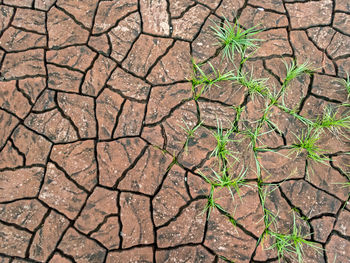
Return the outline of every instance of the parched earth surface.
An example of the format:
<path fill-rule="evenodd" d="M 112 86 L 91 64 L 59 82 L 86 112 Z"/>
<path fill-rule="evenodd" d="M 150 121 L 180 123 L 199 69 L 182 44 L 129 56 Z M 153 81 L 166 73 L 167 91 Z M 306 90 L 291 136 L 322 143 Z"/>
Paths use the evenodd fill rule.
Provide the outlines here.
<path fill-rule="evenodd" d="M 217 209 L 212 210 L 209 218 L 206 207 L 210 186 L 197 172 L 209 165 L 216 142 L 210 130 L 217 124 L 216 119 L 233 120 L 237 114 L 231 106 L 245 106 L 241 116 L 248 121 L 260 116 L 259 99 L 254 100 L 245 90 L 229 86 L 213 88 L 196 101 L 192 100 L 191 83 L 192 68 L 191 57 L 198 62 L 209 61 L 223 72 L 231 66 L 223 61 L 210 26 L 226 18 L 233 22 L 235 16 L 247 28 L 258 24 L 263 31 L 256 36 L 265 40 L 246 66 L 258 78 L 268 77 L 270 86 L 280 86 L 285 73 L 282 57 L 289 63 L 293 57 L 299 62 L 309 61 L 316 69 L 315 75 L 297 78 L 286 94 L 285 104 L 307 118 L 316 118 L 326 105 L 339 105 L 347 103 L 347 92 L 338 80 L 350 72 L 350 4 L 348 0 L 295 1 L 291 0 L 89 0 L 0 0 L 0 262 L 48 262 L 52 263 L 87 262 L 278 262 L 277 253 L 258 241 L 265 229 L 262 204 L 257 188 L 250 185 L 257 184 L 254 166 L 243 142 L 234 146 L 233 151 L 243 154 L 239 164 L 247 167 L 250 187 L 242 186 L 239 198 L 232 199 L 226 188 L 216 190 L 215 201 L 235 219 L 235 225 Z M 300 123 L 276 107 L 271 117 L 280 128 L 279 132 L 266 133 L 262 142 L 279 153 L 263 152 L 259 157 L 263 168 L 263 183 L 274 183 L 279 186 L 269 191 L 265 205 L 277 215 L 281 233 L 287 233 L 292 227 L 295 213 L 307 238 L 320 248 L 319 253 L 305 246 L 305 262 L 350 263 L 350 218 L 349 189 L 346 185 L 349 171 L 349 141 L 326 133 L 319 142 L 329 159 L 323 164 L 312 162 L 304 154 L 286 157 L 288 151 L 285 146 L 295 142 L 295 134 L 300 134 Z M 193 127 L 203 121 L 185 150 L 186 134 L 181 127 Z M 282 262 L 295 262 L 290 256 Z"/>

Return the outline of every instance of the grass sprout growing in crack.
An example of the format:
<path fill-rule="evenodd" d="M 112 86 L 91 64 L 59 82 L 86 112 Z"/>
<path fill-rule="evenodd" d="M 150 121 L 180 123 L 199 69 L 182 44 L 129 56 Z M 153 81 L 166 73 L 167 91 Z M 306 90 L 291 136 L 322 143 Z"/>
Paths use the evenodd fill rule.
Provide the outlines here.
<path fill-rule="evenodd" d="M 311 235 L 303 235 L 300 227 L 296 226 L 295 214 L 293 211 L 293 228 L 291 234 L 286 234 L 270 231 L 267 233 L 274 239 L 274 243 L 267 249 L 276 249 L 280 263 L 287 255 L 293 259 L 296 260 L 300 263 L 305 262 L 303 261 L 304 255 L 304 246 L 308 246 L 314 249 L 316 252 L 321 253 L 322 248 L 318 247 L 315 243 L 306 239 Z"/>
<path fill-rule="evenodd" d="M 226 170 L 220 171 L 219 173 L 212 169 L 212 174 L 210 177 L 206 176 L 201 172 L 199 170 L 199 173 L 212 187 L 227 188 L 230 193 L 233 201 L 234 199 L 234 194 L 233 190 L 237 193 L 240 199 L 241 199 L 240 191 L 240 187 L 245 186 L 250 186 L 246 180 L 245 178 L 247 173 L 247 169 L 248 168 L 244 169 L 244 166 L 239 173 L 238 175 L 231 174 Z"/>
<path fill-rule="evenodd" d="M 305 74 L 310 75 L 315 71 L 315 70 L 311 68 L 311 64 L 308 62 L 307 61 L 303 63 L 298 65 L 296 62 L 296 60 L 291 60 L 293 61 L 289 64 L 285 61 L 283 61 L 284 64 L 286 68 L 287 73 L 282 85 L 282 89 L 284 89 L 289 85 L 292 80 L 296 78 Z"/>
<path fill-rule="evenodd" d="M 210 74 L 206 74 L 201 68 L 200 65 L 196 64 L 193 60 L 192 62 L 193 66 L 192 87 L 193 96 L 194 100 L 196 100 L 213 86 L 219 87 L 220 88 L 219 82 L 228 81 L 232 81 L 240 79 L 231 71 L 222 74 L 214 68 L 212 64 L 209 61 L 208 63 L 210 67 L 212 72 Z"/>
<path fill-rule="evenodd" d="M 207 198 L 207 202 L 202 212 L 202 214 L 206 213 L 207 211 L 207 221 L 210 217 L 211 212 L 215 209 L 215 208 L 220 210 L 226 213 L 226 211 L 218 204 L 214 198 L 214 192 L 215 188 L 212 184 L 211 186 L 211 189 L 209 194 Z"/>
<path fill-rule="evenodd" d="M 227 148 L 227 144 L 230 142 L 234 142 L 236 140 L 230 139 L 230 137 L 233 133 L 235 128 L 234 129 L 233 124 L 231 124 L 231 128 L 227 131 L 225 132 L 222 126 L 222 122 L 217 119 L 217 130 L 213 132 L 212 133 L 214 137 L 216 140 L 216 145 L 215 149 L 211 153 L 210 157 L 215 157 L 218 159 L 220 168 L 221 167 L 226 167 L 226 162 L 228 161 L 228 157 L 232 157 L 235 161 L 239 161 L 238 157 L 236 155 L 235 157 L 235 152 L 233 152 Z"/>
<path fill-rule="evenodd" d="M 339 82 L 345 87 L 348 94 L 347 99 L 349 99 L 350 97 L 350 77 L 348 73 L 345 74 L 347 74 L 347 78 L 345 79 L 340 79 Z"/>
<path fill-rule="evenodd" d="M 291 146 L 293 150 L 297 151 L 298 154 L 302 152 L 302 151 L 306 151 L 307 153 L 307 157 L 312 160 L 318 162 L 322 163 L 326 163 L 329 159 L 321 153 L 325 151 L 324 150 L 317 146 L 317 142 L 319 141 L 321 133 L 321 129 L 313 128 L 312 126 L 308 126 L 307 130 L 302 130 L 302 132 L 301 136 L 298 136 L 294 134 L 297 140 L 297 141 L 292 144 Z"/>
<path fill-rule="evenodd" d="M 339 111 L 339 107 L 337 110 L 336 108 L 329 105 L 324 109 L 324 111 L 321 119 L 320 117 L 316 122 L 316 127 L 321 128 L 325 128 L 329 130 L 332 134 L 336 136 L 345 134 L 343 130 L 350 131 L 350 115 L 343 117 L 337 117 Z"/>
<path fill-rule="evenodd" d="M 253 50 L 258 48 L 256 42 L 261 41 L 261 39 L 251 38 L 255 35 L 262 31 L 257 29 L 257 25 L 253 27 L 247 29 L 243 29 L 237 20 L 233 25 L 225 18 L 222 26 L 214 22 L 214 24 L 211 28 L 214 32 L 215 37 L 220 41 L 216 44 L 223 48 L 223 57 L 233 61 L 234 55 L 236 51 L 244 58 L 245 53 L 248 48 L 253 49 Z"/>
<path fill-rule="evenodd" d="M 189 127 L 186 122 L 182 119 L 182 120 L 185 125 L 185 127 L 178 125 L 184 130 L 187 135 L 187 136 L 184 147 L 185 153 L 189 152 L 188 151 L 188 144 L 190 139 L 194 137 L 196 130 L 201 126 L 203 122 L 201 122 L 192 128 Z"/>
<path fill-rule="evenodd" d="M 254 99 L 254 96 L 257 95 L 264 97 L 268 95 L 268 88 L 266 87 L 266 83 L 268 79 L 268 78 L 255 79 L 253 76 L 253 71 L 252 71 L 249 77 L 249 73 L 240 73 L 239 76 L 238 81 L 240 84 L 248 89 L 248 93 L 252 96 L 252 99 Z"/>

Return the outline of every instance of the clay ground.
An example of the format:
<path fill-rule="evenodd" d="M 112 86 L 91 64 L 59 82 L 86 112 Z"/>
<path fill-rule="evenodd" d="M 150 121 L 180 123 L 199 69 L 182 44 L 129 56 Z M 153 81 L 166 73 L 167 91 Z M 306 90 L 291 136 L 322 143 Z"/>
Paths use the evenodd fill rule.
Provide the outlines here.
<path fill-rule="evenodd" d="M 261 23 L 262 31 L 257 37 L 265 40 L 246 66 L 257 78 L 268 77 L 270 87 L 281 85 L 285 72 L 282 56 L 289 64 L 294 57 L 301 63 L 307 60 L 317 69 L 314 75 L 297 78 L 286 95 L 286 105 L 307 118 L 315 119 L 327 104 L 339 106 L 347 102 L 347 92 L 337 80 L 346 78 L 346 72 L 350 72 L 350 4 L 348 0 L 295 1 L 291 0 L 127 0 L 112 1 L 86 0 L 0 0 L 0 248 L 0 262 L 48 262 L 52 263 L 83 262 L 278 262 L 276 250 L 264 250 L 259 240 L 265 230 L 261 200 L 256 186 L 241 186 L 241 200 L 237 195 L 233 202 L 226 188 L 217 190 L 215 200 L 235 219 L 236 227 L 218 208 L 212 211 L 208 220 L 206 206 L 210 187 L 197 172 L 206 168 L 216 144 L 210 128 L 215 128 L 217 118 L 223 121 L 233 120 L 237 114 L 231 106 L 245 106 L 241 117 L 251 121 L 259 115 L 259 99 L 254 100 L 243 88 L 236 90 L 230 86 L 212 89 L 195 102 L 192 97 L 190 78 L 192 73 L 191 57 L 198 62 L 209 60 L 218 68 L 232 70 L 223 61 L 210 26 L 224 17 L 232 21 L 234 13 L 246 28 Z M 292 215 L 296 215 L 307 238 L 322 249 L 317 254 L 313 249 L 305 248 L 305 262 L 350 263 L 350 213 L 348 180 L 346 176 L 349 171 L 349 141 L 327 133 L 320 143 L 328 159 L 323 165 L 312 161 L 302 154 L 286 157 L 289 151 L 285 146 L 293 144 L 301 129 L 295 119 L 276 108 L 271 116 L 281 131 L 269 133 L 263 140 L 268 147 L 280 153 L 259 153 L 259 159 L 264 167 L 266 190 L 271 182 L 278 186 L 267 198 L 266 206 L 277 214 L 282 233 L 287 233 L 293 226 Z M 232 149 L 242 155 L 239 163 L 247 167 L 250 185 L 257 184 L 254 165 L 245 153 L 247 147 L 238 144 Z M 180 125 L 193 127 L 201 121 L 202 125 L 190 140 L 185 152 L 186 134 Z M 296 262 L 287 257 L 281 262 Z"/>

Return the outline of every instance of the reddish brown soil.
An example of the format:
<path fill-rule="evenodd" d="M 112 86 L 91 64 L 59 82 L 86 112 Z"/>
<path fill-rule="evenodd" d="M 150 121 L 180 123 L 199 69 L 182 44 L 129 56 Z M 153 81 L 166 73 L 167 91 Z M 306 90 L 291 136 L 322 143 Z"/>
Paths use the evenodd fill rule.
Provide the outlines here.
<path fill-rule="evenodd" d="M 261 23 L 264 30 L 258 37 L 265 40 L 253 59 L 247 62 L 247 69 L 254 67 L 254 77 L 270 77 L 270 85 L 278 86 L 285 72 L 282 57 L 289 63 L 293 57 L 300 62 L 309 61 L 318 69 L 313 76 L 298 78 L 286 95 L 287 105 L 309 118 L 315 118 L 327 104 L 339 105 L 347 101 L 347 93 L 336 80 L 350 72 L 350 5 L 348 0 L 295 1 L 291 0 L 126 0 L 115 1 L 83 0 L 0 0 L 0 262 L 48 262 L 52 263 L 81 262 L 226 262 L 273 262 L 278 262 L 275 251 L 264 251 L 258 241 L 264 230 L 263 213 L 257 187 L 244 188 L 234 204 L 225 188 L 217 191 L 217 202 L 235 217 L 236 227 L 222 214 L 214 210 L 207 221 L 203 210 L 206 204 L 209 186 L 196 172 L 207 165 L 210 153 L 215 147 L 215 141 L 208 129 L 201 127 L 190 142 L 187 155 L 183 148 L 186 136 L 180 125 L 184 126 L 183 120 L 192 127 L 202 119 L 206 128 L 215 126 L 217 117 L 223 120 L 232 119 L 236 116 L 231 106 L 246 106 L 242 117 L 250 121 L 259 116 L 259 100 L 252 101 L 243 89 L 235 93 L 230 89 L 215 89 L 196 102 L 191 99 L 191 57 L 198 62 L 210 59 L 216 67 L 224 68 L 210 26 L 225 16 L 232 21 L 235 13 L 246 28 Z M 261 164 L 274 176 L 265 176 L 265 182 L 277 183 L 281 186 L 268 197 L 266 205 L 278 214 L 281 231 L 288 231 L 292 224 L 292 208 L 305 219 L 302 223 L 304 232 L 324 250 L 319 254 L 305 248 L 305 262 L 350 263 L 350 218 L 349 189 L 338 184 L 348 182 L 345 173 L 349 171 L 349 143 L 328 135 L 322 139 L 321 145 L 331 159 L 326 165 L 311 162 L 303 155 L 287 159 L 279 154 L 261 153 Z M 281 128 L 282 134 L 269 135 L 262 139 L 263 143 L 284 153 L 283 146 L 293 144 L 293 133 L 300 133 L 299 125 L 276 108 L 273 115 L 275 123 Z M 243 154 L 244 163 L 251 169 L 251 158 Z M 236 144 L 233 150 L 243 153 L 246 148 Z M 249 176 L 253 185 L 257 180 L 252 171 Z M 177 157 L 178 164 L 173 165 L 173 154 Z"/>

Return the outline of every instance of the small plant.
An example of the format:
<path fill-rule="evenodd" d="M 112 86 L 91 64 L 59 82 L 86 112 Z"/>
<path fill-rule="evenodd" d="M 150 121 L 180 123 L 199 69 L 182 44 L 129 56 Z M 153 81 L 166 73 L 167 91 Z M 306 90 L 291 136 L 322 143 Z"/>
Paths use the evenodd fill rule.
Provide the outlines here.
<path fill-rule="evenodd" d="M 312 69 L 311 68 L 311 64 L 307 63 L 309 62 L 305 62 L 302 64 L 298 65 L 295 60 L 291 60 L 293 61 L 289 64 L 286 63 L 288 62 L 283 61 L 283 62 L 285 65 L 287 73 L 282 85 L 282 89 L 284 89 L 289 85 L 292 80 L 296 78 L 305 74 L 310 75 L 315 71 Z"/>
<path fill-rule="evenodd" d="M 325 128 L 329 130 L 332 134 L 336 136 L 344 134 L 343 130 L 346 129 L 344 130 L 350 131 L 350 114 L 349 116 L 341 117 L 337 117 L 337 116 L 339 112 L 339 108 L 337 109 L 329 105 L 324 109 L 324 111 L 322 117 L 316 121 L 316 125 L 315 126 L 319 128 Z"/>
<path fill-rule="evenodd" d="M 348 94 L 347 99 L 349 99 L 350 97 L 350 77 L 348 73 L 347 74 L 347 78 L 345 79 L 340 79 L 339 81 L 346 89 Z"/>
<path fill-rule="evenodd" d="M 196 131 L 202 124 L 202 122 L 198 123 L 197 125 L 192 128 L 190 128 L 184 120 L 182 120 L 185 125 L 185 127 L 178 125 L 184 130 L 187 135 L 187 136 L 184 147 L 186 154 L 188 151 L 188 144 L 190 139 L 195 137 L 194 136 Z"/>
<path fill-rule="evenodd" d="M 239 76 L 238 81 L 240 84 L 248 89 L 248 92 L 251 96 L 253 100 L 254 98 L 254 96 L 257 95 L 264 97 L 268 94 L 268 90 L 266 86 L 267 78 L 257 79 L 253 77 L 253 70 L 250 75 L 249 77 L 248 74 L 249 73 L 239 73 Z"/>
<path fill-rule="evenodd" d="M 321 248 L 317 246 L 314 242 L 307 240 L 310 235 L 303 235 L 300 227 L 296 226 L 295 214 L 293 211 L 293 228 L 291 233 L 289 234 L 278 233 L 273 231 L 269 231 L 268 234 L 274 239 L 274 243 L 267 249 L 276 249 L 280 263 L 286 256 L 288 256 L 293 259 L 298 261 L 300 263 L 304 262 L 303 260 L 304 256 L 304 252 L 303 250 L 304 246 L 308 246 L 314 249 L 319 253 L 320 253 Z"/>
<path fill-rule="evenodd" d="M 214 198 L 214 192 L 215 188 L 212 184 L 211 189 L 209 195 L 207 198 L 207 204 L 206 204 L 204 209 L 202 213 L 202 214 L 207 212 L 207 219 L 209 219 L 211 213 L 215 208 L 220 210 L 224 212 L 227 212 L 218 204 L 217 204 L 215 199 Z"/>
<path fill-rule="evenodd" d="M 213 27 L 211 27 L 214 32 L 214 34 L 217 38 L 219 42 L 216 44 L 223 48 L 223 57 L 233 61 L 234 55 L 237 51 L 243 58 L 248 48 L 255 49 L 257 48 L 256 42 L 263 40 L 251 38 L 262 30 L 257 30 L 258 25 L 248 29 L 244 30 L 239 24 L 237 19 L 233 26 L 225 17 L 224 21 L 223 26 L 219 25 L 215 23 Z"/>
<path fill-rule="evenodd" d="M 225 81 L 231 81 L 239 79 L 233 72 L 234 71 L 225 72 L 227 73 L 222 74 L 214 68 L 212 64 L 209 61 L 208 63 L 212 71 L 211 75 L 206 74 L 200 67 L 200 65 L 197 65 L 193 60 L 192 62 L 193 66 L 192 87 L 192 91 L 194 100 L 196 100 L 213 86 L 220 87 L 219 83 Z"/>
<path fill-rule="evenodd" d="M 292 149 L 298 152 L 299 153 L 303 151 L 304 149 L 307 153 L 308 158 L 317 162 L 325 163 L 329 159 L 321 153 L 325 151 L 317 146 L 317 142 L 319 141 L 321 133 L 321 129 L 316 129 L 311 126 L 308 126 L 307 131 L 303 130 L 301 136 L 295 136 L 297 140 L 297 142 L 296 142 L 291 145 Z"/>
<path fill-rule="evenodd" d="M 237 193 L 240 199 L 241 199 L 240 191 L 240 187 L 244 186 L 248 186 L 248 184 L 245 178 L 246 177 L 247 169 L 242 168 L 239 174 L 235 176 L 234 174 L 230 174 L 227 170 L 222 171 L 218 173 L 212 169 L 213 175 L 209 177 L 205 176 L 202 172 L 198 172 L 212 187 L 227 188 L 229 191 L 233 200 L 234 200 L 234 195 L 233 191 L 234 189 Z"/>
<path fill-rule="evenodd" d="M 224 132 L 221 121 L 220 122 L 217 118 L 217 130 L 212 133 L 216 140 L 217 144 L 215 148 L 212 152 L 210 156 L 211 157 L 215 156 L 218 160 L 219 162 L 219 166 L 225 168 L 226 166 L 226 162 L 228 161 L 228 157 L 232 157 L 234 160 L 238 161 L 239 159 L 234 154 L 234 152 L 230 151 L 227 147 L 228 142 L 232 142 L 235 140 L 230 139 L 230 137 L 233 133 L 234 132 L 234 128 L 232 124 L 231 123 L 231 127 L 228 131 Z"/>

